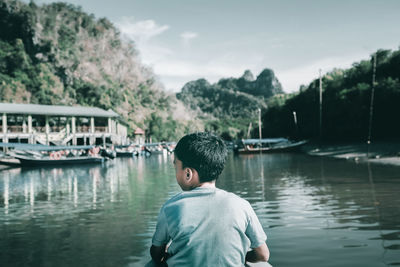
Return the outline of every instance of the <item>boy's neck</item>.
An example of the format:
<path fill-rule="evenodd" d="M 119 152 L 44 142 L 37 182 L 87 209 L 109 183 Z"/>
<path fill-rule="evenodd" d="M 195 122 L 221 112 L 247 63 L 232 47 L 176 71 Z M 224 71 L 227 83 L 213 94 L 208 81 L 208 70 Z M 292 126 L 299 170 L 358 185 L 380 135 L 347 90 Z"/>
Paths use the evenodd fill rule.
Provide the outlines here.
<path fill-rule="evenodd" d="M 212 182 L 207 182 L 201 183 L 196 187 L 205 188 L 213 188 L 217 187 L 215 185 L 215 181 L 210 181 Z"/>

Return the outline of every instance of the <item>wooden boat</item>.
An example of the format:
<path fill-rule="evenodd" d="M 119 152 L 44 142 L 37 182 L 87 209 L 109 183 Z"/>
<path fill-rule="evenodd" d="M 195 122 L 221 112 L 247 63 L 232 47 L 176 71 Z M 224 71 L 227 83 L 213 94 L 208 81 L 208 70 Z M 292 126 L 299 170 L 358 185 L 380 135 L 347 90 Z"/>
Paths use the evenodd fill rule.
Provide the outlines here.
<path fill-rule="evenodd" d="M 13 166 L 19 166 L 21 162 L 13 157 L 12 157 L 7 154 L 1 154 L 0 157 L 0 165 Z"/>
<path fill-rule="evenodd" d="M 100 150 L 100 154 L 101 156 L 106 158 L 113 159 L 117 156 L 116 151 L 110 148 L 106 148 L 108 149 L 102 149 Z"/>
<path fill-rule="evenodd" d="M 100 163 L 104 161 L 104 158 L 99 154 L 100 150 L 100 147 L 92 146 L 52 146 L 16 143 L 0 143 L 0 147 L 6 147 L 13 150 L 7 153 L 7 158 L 13 158 L 15 163 L 15 159 L 19 161 L 20 165 L 27 166 L 35 166 L 58 165 L 71 164 L 94 163 Z"/>
<path fill-rule="evenodd" d="M 152 154 L 171 154 L 173 151 L 176 144 L 175 142 L 160 142 L 156 143 L 148 143 L 144 144 L 145 150 L 151 153 Z"/>
<path fill-rule="evenodd" d="M 290 152 L 294 152 L 298 150 L 302 146 L 308 142 L 305 140 L 294 142 L 284 138 L 271 138 L 267 139 L 250 139 L 242 140 L 234 147 L 234 152 L 238 154 L 248 154 L 267 153 Z"/>
<path fill-rule="evenodd" d="M 131 145 L 123 145 L 115 146 L 114 148 L 116 153 L 116 157 L 131 157 L 138 156 L 139 152 L 139 148 L 138 146 L 134 144 L 129 144 Z"/>
<path fill-rule="evenodd" d="M 117 157 L 123 157 L 144 156 L 148 157 L 154 154 L 168 154 L 172 153 L 174 148 L 176 144 L 175 142 L 159 142 L 157 143 L 134 144 L 115 146 L 115 150 L 117 155 Z"/>
<path fill-rule="evenodd" d="M 56 159 L 48 157 L 43 157 L 41 158 L 32 156 L 15 154 L 14 153 L 13 157 L 19 160 L 22 166 L 38 166 L 59 165 L 72 164 L 95 163 L 102 163 L 104 160 L 104 158 L 99 156 L 82 156 L 66 157 L 62 157 L 58 159 Z"/>
<path fill-rule="evenodd" d="M 138 156 L 139 153 L 136 151 L 128 151 L 116 150 L 116 157 L 131 157 Z"/>

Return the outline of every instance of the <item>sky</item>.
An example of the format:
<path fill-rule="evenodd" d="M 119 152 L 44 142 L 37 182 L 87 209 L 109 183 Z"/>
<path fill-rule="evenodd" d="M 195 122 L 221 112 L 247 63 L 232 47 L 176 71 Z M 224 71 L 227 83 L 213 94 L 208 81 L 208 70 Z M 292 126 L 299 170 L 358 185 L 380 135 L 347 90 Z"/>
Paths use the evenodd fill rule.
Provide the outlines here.
<path fill-rule="evenodd" d="M 247 70 L 251 70 L 255 77 L 265 68 L 272 69 L 287 93 L 298 91 L 301 84 L 306 85 L 319 76 L 319 70 L 324 74 L 336 68 L 349 68 L 355 62 L 368 59 L 378 49 L 398 50 L 400 46 L 400 0 L 233 0 L 63 0 L 66 2 L 81 6 L 84 12 L 95 14 L 96 18 L 106 17 L 118 28 L 123 36 L 135 42 L 143 63 L 152 68 L 167 90 L 175 92 L 180 91 L 184 84 L 193 80 L 204 78 L 213 83 L 222 78 L 239 77 Z M 49 0 L 34 0 L 38 4 L 56 2 Z"/>

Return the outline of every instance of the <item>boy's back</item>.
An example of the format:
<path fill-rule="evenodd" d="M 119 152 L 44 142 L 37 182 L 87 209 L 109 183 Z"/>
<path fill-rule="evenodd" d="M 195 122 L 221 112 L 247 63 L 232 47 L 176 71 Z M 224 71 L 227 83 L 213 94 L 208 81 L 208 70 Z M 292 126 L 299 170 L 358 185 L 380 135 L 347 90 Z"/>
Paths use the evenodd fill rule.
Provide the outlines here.
<path fill-rule="evenodd" d="M 169 266 L 244 266 L 246 253 L 250 247 L 255 248 L 266 242 L 266 236 L 253 210 L 248 202 L 233 194 L 217 188 L 205 188 L 199 187 L 189 191 L 182 192 L 166 202 L 160 212 L 158 224 L 153 240 L 153 245 L 161 245 L 171 239 L 173 240 L 168 249 L 168 254 L 172 255 L 167 261 Z"/>
<path fill-rule="evenodd" d="M 156 264 L 167 262 L 168 266 L 243 266 L 246 261 L 250 262 L 269 261 L 269 250 L 265 242 L 266 236 L 256 215 L 248 202 L 233 194 L 216 188 L 215 183 L 218 177 L 222 172 L 226 161 L 227 149 L 222 139 L 210 133 L 201 132 L 185 135 L 177 144 L 174 151 L 174 163 L 176 180 L 183 192 L 166 202 L 160 212 L 150 252 L 153 260 Z M 166 245 L 171 242 L 169 247 Z"/>

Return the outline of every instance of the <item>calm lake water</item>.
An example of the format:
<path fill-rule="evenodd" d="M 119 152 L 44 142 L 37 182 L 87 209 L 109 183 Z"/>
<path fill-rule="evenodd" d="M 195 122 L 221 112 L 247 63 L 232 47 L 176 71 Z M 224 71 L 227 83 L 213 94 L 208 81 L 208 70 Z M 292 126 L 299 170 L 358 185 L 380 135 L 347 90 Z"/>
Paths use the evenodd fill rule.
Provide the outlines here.
<path fill-rule="evenodd" d="M 146 158 L 115 159 L 102 165 L 53 168 L 17 169 L 0 171 L 0 266 L 143 266 L 150 258 L 148 252 L 158 212 L 164 201 L 180 191 L 176 183 L 171 155 Z M 268 242 L 271 252 L 270 263 L 274 266 L 386 266 L 400 265 L 400 167 L 360 164 L 337 160 L 310 157 L 299 154 L 273 154 L 275 155 L 230 156 L 225 170 L 218 182 L 219 187 L 237 194 L 248 200 L 254 208 L 268 236 Z"/>

